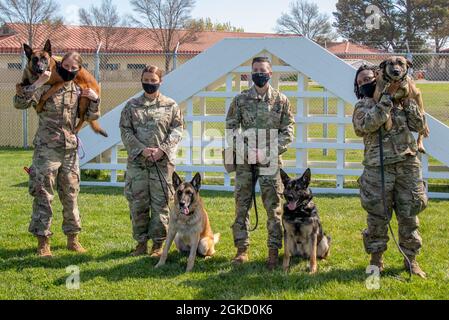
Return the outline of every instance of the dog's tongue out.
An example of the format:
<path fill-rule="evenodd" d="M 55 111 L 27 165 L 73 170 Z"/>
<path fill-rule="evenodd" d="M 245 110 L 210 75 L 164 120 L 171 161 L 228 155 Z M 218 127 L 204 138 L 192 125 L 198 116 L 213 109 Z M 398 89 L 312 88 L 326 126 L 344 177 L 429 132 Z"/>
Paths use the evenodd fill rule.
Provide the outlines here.
<path fill-rule="evenodd" d="M 190 211 L 189 213 L 189 208 L 187 207 L 183 208 L 182 209 L 182 213 L 185 215 L 189 215 Z"/>
<path fill-rule="evenodd" d="M 293 211 L 294 210 L 295 210 L 297 206 L 297 202 L 289 202 L 287 206 L 289 210 Z"/>

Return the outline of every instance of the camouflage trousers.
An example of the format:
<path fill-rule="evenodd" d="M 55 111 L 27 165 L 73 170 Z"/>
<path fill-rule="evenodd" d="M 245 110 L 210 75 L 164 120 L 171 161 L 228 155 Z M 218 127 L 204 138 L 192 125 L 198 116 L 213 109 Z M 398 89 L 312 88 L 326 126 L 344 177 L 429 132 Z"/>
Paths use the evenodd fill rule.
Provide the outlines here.
<path fill-rule="evenodd" d="M 235 221 L 232 227 L 234 244 L 237 248 L 248 247 L 249 245 L 250 211 L 253 205 L 252 198 L 252 179 L 251 166 L 246 164 L 237 165 L 236 171 L 235 192 Z M 273 249 L 281 249 L 283 236 L 282 219 L 282 200 L 283 186 L 280 175 L 279 168 L 275 175 L 258 175 L 258 179 L 261 191 L 262 201 L 268 217 L 267 224 L 268 237 L 267 246 Z"/>
<path fill-rule="evenodd" d="M 173 202 L 173 197 L 164 180 L 161 185 L 155 164 L 147 161 L 148 162 L 128 162 L 126 176 L 125 195 L 129 203 L 130 212 L 132 224 L 133 238 L 138 242 L 145 242 L 151 239 L 156 243 L 162 243 L 166 237 L 168 228 L 169 212 L 169 206 L 164 195 L 164 189 L 170 204 Z M 172 188 L 172 175 L 174 171 L 174 166 L 165 157 L 157 163 L 163 175 L 169 184 L 169 188 Z M 163 191 L 162 185 L 165 186 Z"/>
<path fill-rule="evenodd" d="M 32 166 L 30 169 L 29 188 L 30 195 L 34 197 L 32 217 L 29 227 L 29 232 L 37 236 L 51 236 L 52 232 L 50 230 L 53 216 L 52 203 L 54 196 L 54 189 L 56 188 L 63 207 L 63 216 L 62 229 L 65 234 L 78 234 L 81 230 L 81 223 L 77 200 L 80 188 L 79 169 L 79 161 L 78 154 L 76 149 L 54 149 L 40 146 L 35 148 Z"/>
<path fill-rule="evenodd" d="M 370 254 L 372 253 L 383 252 L 387 250 L 388 234 L 388 223 L 391 219 L 393 211 L 396 213 L 398 224 L 399 244 L 403 251 L 408 255 L 417 255 L 422 245 L 422 240 L 418 231 L 419 225 L 419 220 L 417 215 L 425 209 L 428 201 L 422 176 L 422 172 L 420 160 L 414 156 L 410 156 L 407 160 L 397 163 L 385 166 L 385 184 L 388 212 L 389 217 L 385 217 L 381 191 L 381 178 L 380 167 L 366 167 L 359 181 L 362 207 L 368 212 L 367 222 L 368 228 L 363 231 L 363 239 L 366 252 Z"/>

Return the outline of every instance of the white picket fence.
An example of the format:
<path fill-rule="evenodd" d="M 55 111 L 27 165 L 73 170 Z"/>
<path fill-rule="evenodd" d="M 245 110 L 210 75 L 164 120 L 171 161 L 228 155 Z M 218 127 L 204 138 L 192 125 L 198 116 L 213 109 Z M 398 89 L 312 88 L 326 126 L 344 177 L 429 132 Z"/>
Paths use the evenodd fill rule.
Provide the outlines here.
<path fill-rule="evenodd" d="M 251 70 L 248 62 L 255 56 L 262 55 L 271 57 L 273 64 L 273 74 L 272 84 L 275 88 L 279 87 L 281 76 L 287 74 L 297 76 L 297 91 L 283 91 L 288 98 L 297 100 L 295 140 L 291 146 L 295 151 L 295 160 L 284 161 L 286 172 L 300 174 L 307 168 L 311 168 L 313 175 L 333 176 L 336 185 L 332 188 L 313 188 L 314 193 L 343 194 L 356 194 L 359 190 L 352 188 L 345 188 L 345 179 L 360 176 L 363 168 L 360 163 L 346 161 L 346 152 L 352 150 L 363 150 L 363 145 L 360 139 L 351 140 L 346 137 L 346 128 L 353 123 L 350 115 L 345 115 L 345 104 L 353 105 L 356 101 L 352 91 L 352 85 L 355 69 L 314 43 L 304 38 L 269 38 L 265 39 L 227 39 L 188 62 L 167 76 L 162 87 L 162 92 L 179 102 L 183 110 L 186 124 L 185 135 L 180 147 L 186 151 L 177 160 L 177 171 L 185 172 L 188 178 L 197 172 L 223 176 L 223 185 L 206 185 L 202 188 L 209 190 L 232 191 L 231 178 L 225 171 L 220 158 L 207 158 L 207 150 L 214 149 L 221 150 L 224 146 L 224 140 L 219 131 L 211 136 L 206 129 L 207 124 L 225 123 L 225 115 L 208 115 L 206 111 L 208 98 L 221 98 L 226 100 L 226 112 L 232 100 L 242 89 L 241 75 L 250 75 Z M 118 155 L 122 145 L 118 125 L 120 114 L 124 103 L 100 119 L 101 124 L 112 135 L 107 139 L 99 138 L 86 129 L 82 131 L 81 136 L 87 150 L 87 157 L 82 163 L 82 169 L 94 169 L 111 171 L 110 180 L 106 182 L 84 181 L 82 185 L 99 186 L 123 186 L 123 182 L 118 182 L 118 171 L 126 171 L 126 165 Z M 443 139 L 449 135 L 449 128 L 429 115 L 432 137 L 426 141 L 426 149 L 445 166 L 430 167 L 427 155 L 422 157 L 424 179 L 449 179 L 449 173 L 445 165 L 449 164 L 449 153 Z M 310 114 L 310 101 L 317 98 L 323 99 L 324 103 L 330 99 L 337 99 L 336 114 Z M 309 127 L 316 124 L 336 126 L 336 138 L 310 138 Z M 336 161 L 310 161 L 309 152 L 316 149 L 336 150 Z M 110 149 L 110 160 L 106 163 L 87 162 Z M 324 87 L 325 91 L 314 91 L 309 88 L 310 78 Z M 430 198 L 449 198 L 449 194 L 437 193 L 429 193 Z M 199 113 L 194 111 L 195 101 L 199 101 Z M 180 88 L 178 83 L 186 83 L 187 78 L 187 86 Z M 226 90 L 220 91 L 215 90 L 224 86 Z M 199 151 L 199 157 L 194 157 L 195 151 Z"/>

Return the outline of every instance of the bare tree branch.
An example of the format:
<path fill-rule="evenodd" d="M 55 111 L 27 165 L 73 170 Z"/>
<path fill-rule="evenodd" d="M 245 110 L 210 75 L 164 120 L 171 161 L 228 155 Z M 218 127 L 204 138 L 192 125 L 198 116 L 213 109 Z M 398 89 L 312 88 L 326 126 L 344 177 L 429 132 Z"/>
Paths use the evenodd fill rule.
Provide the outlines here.
<path fill-rule="evenodd" d="M 125 28 L 119 28 L 120 26 L 124 26 L 129 22 L 122 20 L 116 6 L 112 2 L 111 0 L 103 0 L 100 6 L 92 6 L 88 9 L 83 8 L 79 10 L 79 18 L 82 25 L 87 26 L 97 45 L 102 44 L 102 48 L 106 51 L 120 49 L 124 47 L 132 41 L 129 36 L 129 31 Z"/>
<path fill-rule="evenodd" d="M 337 37 L 333 32 L 329 16 L 325 14 L 321 14 L 319 11 L 318 5 L 304 0 L 298 0 L 290 4 L 290 11 L 287 13 L 283 13 L 281 17 L 277 21 L 277 31 L 280 33 L 291 33 L 301 35 L 312 40 L 319 41 L 328 40 L 333 40 Z"/>
<path fill-rule="evenodd" d="M 197 40 L 197 34 L 201 29 L 198 24 L 192 23 L 191 12 L 195 4 L 195 0 L 131 0 L 130 2 L 138 18 L 133 19 L 136 24 L 147 29 L 149 38 L 155 42 L 166 54 L 165 61 L 165 70 L 169 71 L 172 55 L 178 43 L 181 44 L 190 43 Z"/>
<path fill-rule="evenodd" d="M 45 38 L 48 37 L 56 31 L 54 30 L 62 24 L 62 19 L 57 14 L 59 7 L 53 0 L 0 0 L 0 22 L 15 23 L 23 25 L 25 27 L 22 35 L 26 38 L 28 43 L 31 47 L 41 45 Z M 38 33 L 41 37 L 40 43 L 35 43 L 37 39 Z"/>

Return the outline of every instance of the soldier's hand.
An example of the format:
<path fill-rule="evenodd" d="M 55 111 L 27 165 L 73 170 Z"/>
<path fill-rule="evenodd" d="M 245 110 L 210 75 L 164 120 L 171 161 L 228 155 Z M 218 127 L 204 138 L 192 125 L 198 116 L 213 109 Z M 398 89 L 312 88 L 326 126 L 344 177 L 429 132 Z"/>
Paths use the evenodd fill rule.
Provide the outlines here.
<path fill-rule="evenodd" d="M 151 148 L 147 148 L 143 150 L 142 154 L 145 158 L 150 159 L 152 154 L 153 154 L 153 149 Z"/>
<path fill-rule="evenodd" d="M 155 161 L 156 161 L 156 162 L 160 160 L 164 155 L 165 154 L 161 149 L 157 148 L 158 149 L 154 149 L 152 156 L 154 156 L 150 159 Z"/>
<path fill-rule="evenodd" d="M 259 149 L 257 149 L 257 163 L 262 164 L 266 161 L 266 155 L 264 151 Z"/>
<path fill-rule="evenodd" d="M 251 149 L 249 150 L 248 151 L 248 164 L 256 164 L 257 162 L 258 154 L 257 156 L 258 150 L 256 149 Z"/>

